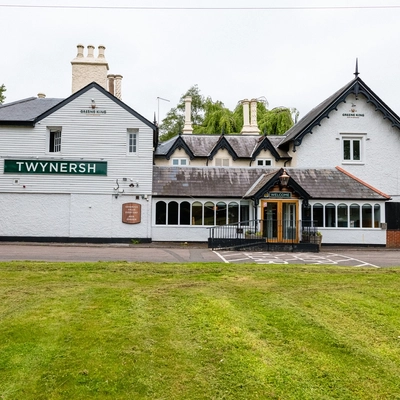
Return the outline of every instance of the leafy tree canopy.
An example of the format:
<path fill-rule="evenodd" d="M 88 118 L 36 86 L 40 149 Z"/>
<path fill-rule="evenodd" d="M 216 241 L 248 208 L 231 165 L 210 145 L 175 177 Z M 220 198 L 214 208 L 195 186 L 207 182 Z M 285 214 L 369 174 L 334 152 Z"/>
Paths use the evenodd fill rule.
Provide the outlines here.
<path fill-rule="evenodd" d="M 223 133 L 228 134 L 240 132 L 243 126 L 243 106 L 239 103 L 233 111 L 226 108 L 222 102 L 218 100 L 214 102 L 210 97 L 205 98 L 200 92 L 198 86 L 194 85 L 181 97 L 178 105 L 170 110 L 162 122 L 160 129 L 161 133 L 160 140 L 165 141 L 177 135 L 182 132 L 184 125 L 185 104 L 184 99 L 187 95 L 192 97 L 192 125 L 194 134 L 219 134 Z M 290 109 L 286 107 L 277 107 L 268 111 L 268 104 L 266 100 L 259 100 L 257 104 L 257 120 L 260 131 L 268 135 L 282 135 L 294 124 L 293 116 L 297 122 L 298 112 L 295 108 Z"/>
<path fill-rule="evenodd" d="M 163 120 L 160 126 L 160 131 L 161 133 L 160 140 L 165 141 L 182 132 L 184 126 L 185 116 L 185 97 L 190 96 L 192 97 L 191 112 L 191 117 L 193 128 L 202 124 L 204 116 L 205 104 L 207 100 L 200 93 L 198 86 L 194 85 L 182 95 L 177 106 L 171 109 Z"/>
<path fill-rule="evenodd" d="M 5 93 L 6 89 L 3 83 L 0 87 L 0 103 L 1 105 L 4 101 L 6 97 L 4 95 L 4 91 Z"/>

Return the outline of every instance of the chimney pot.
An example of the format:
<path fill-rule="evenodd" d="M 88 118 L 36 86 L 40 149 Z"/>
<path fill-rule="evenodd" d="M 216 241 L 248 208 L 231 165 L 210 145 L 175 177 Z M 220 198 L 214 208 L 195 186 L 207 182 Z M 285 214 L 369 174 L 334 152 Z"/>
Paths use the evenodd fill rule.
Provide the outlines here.
<path fill-rule="evenodd" d="M 88 52 L 87 57 L 93 58 L 94 56 L 94 51 L 95 47 L 93 45 L 89 45 L 87 46 Z"/>
<path fill-rule="evenodd" d="M 105 46 L 103 45 L 99 45 L 98 48 L 98 58 L 105 58 L 104 54 L 105 48 Z"/>
<path fill-rule="evenodd" d="M 79 58 L 83 58 L 84 56 L 83 52 L 84 50 L 84 46 L 82 44 L 78 44 L 77 47 L 77 56 L 75 57 Z"/>
<path fill-rule="evenodd" d="M 39 98 L 46 98 L 46 95 L 43 93 L 38 93 L 37 96 Z"/>

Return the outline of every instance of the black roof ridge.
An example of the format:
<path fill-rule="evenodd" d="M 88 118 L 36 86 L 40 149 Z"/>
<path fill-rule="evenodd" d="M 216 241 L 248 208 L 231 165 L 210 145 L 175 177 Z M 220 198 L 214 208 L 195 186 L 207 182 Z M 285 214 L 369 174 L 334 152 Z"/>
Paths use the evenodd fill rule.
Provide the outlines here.
<path fill-rule="evenodd" d="M 92 82 L 87 85 L 63 100 L 42 114 L 35 118 L 34 123 L 36 123 L 43 119 L 77 98 L 91 89 L 95 88 L 110 99 L 119 105 L 134 116 L 154 130 L 158 127 L 155 125 L 133 109 L 116 97 L 109 92 L 96 82 Z"/>
<path fill-rule="evenodd" d="M 337 109 L 338 105 L 342 102 L 345 102 L 348 95 L 352 93 L 357 96 L 361 94 L 366 97 L 367 103 L 372 103 L 383 115 L 383 119 L 389 119 L 392 123 L 392 125 L 400 129 L 400 117 L 376 95 L 362 79 L 357 76 L 345 85 L 308 112 L 299 122 L 286 132 L 286 136 L 278 145 L 278 147 L 293 140 L 294 146 L 293 150 L 295 151 L 297 146 L 301 145 L 302 139 L 307 133 L 311 133 L 313 128 L 321 123 L 323 119 L 328 117 L 330 112 Z"/>

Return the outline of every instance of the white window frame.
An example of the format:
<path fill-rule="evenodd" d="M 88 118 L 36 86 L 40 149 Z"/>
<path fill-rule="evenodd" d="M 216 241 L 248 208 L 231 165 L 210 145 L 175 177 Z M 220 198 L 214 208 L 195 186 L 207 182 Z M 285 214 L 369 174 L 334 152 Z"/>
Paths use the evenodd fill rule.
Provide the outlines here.
<path fill-rule="evenodd" d="M 322 224 L 317 227 L 331 230 L 353 229 L 374 230 L 381 229 L 382 216 L 384 211 L 384 207 L 382 207 L 382 203 L 377 201 L 356 201 L 352 200 L 346 201 L 332 201 L 328 200 L 324 202 L 316 200 L 317 201 L 310 204 L 311 208 L 311 216 L 313 217 L 313 210 L 315 205 L 318 204 L 322 205 L 322 213 L 323 219 Z M 350 207 L 355 204 L 359 206 L 360 210 L 360 224 L 357 226 L 351 226 L 350 219 Z M 326 226 L 326 207 L 328 204 L 334 206 L 335 210 L 335 227 Z M 364 205 L 371 206 L 371 226 L 369 227 L 363 226 L 362 216 L 363 218 L 362 209 Z M 338 206 L 343 204 L 347 206 L 347 221 L 346 226 L 339 226 L 338 216 L 339 218 Z M 379 206 L 378 217 L 376 220 L 375 215 L 376 211 L 374 207 Z"/>
<path fill-rule="evenodd" d="M 189 164 L 189 159 L 187 158 L 172 158 L 171 161 L 171 165 L 174 166 L 188 166 Z"/>
<path fill-rule="evenodd" d="M 230 165 L 230 159 L 228 158 L 217 157 L 219 158 L 215 158 L 215 166 L 220 167 L 229 167 Z"/>
<path fill-rule="evenodd" d="M 60 154 L 62 149 L 62 128 L 60 127 L 47 127 L 47 134 L 46 147 L 47 151 L 45 152 L 48 154 Z M 53 134 L 54 138 L 52 139 Z M 52 148 L 49 147 L 52 146 Z"/>
<path fill-rule="evenodd" d="M 135 128 L 128 128 L 127 131 L 127 154 L 130 155 L 136 155 L 138 152 L 139 129 Z M 131 142 L 133 141 L 134 143 Z"/>
<path fill-rule="evenodd" d="M 366 135 L 354 134 L 341 134 L 341 150 L 342 164 L 365 164 L 365 154 L 364 147 L 365 143 L 364 136 Z M 359 141 L 359 147 L 360 157 L 359 161 L 354 159 L 354 143 Z M 345 159 L 345 141 L 350 141 L 350 159 Z"/>
<path fill-rule="evenodd" d="M 273 162 L 272 159 L 266 158 L 259 158 L 257 159 L 256 160 L 256 166 L 259 167 L 271 167 L 273 166 Z M 261 161 L 261 165 L 260 163 Z"/>

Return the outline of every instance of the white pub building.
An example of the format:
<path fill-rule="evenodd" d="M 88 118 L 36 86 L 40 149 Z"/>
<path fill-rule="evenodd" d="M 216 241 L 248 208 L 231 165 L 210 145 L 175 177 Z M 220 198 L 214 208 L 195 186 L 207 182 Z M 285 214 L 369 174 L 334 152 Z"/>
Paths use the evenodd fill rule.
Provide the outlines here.
<path fill-rule="evenodd" d="M 80 242 L 183 241 L 209 242 L 213 247 L 249 243 L 290 244 L 294 250 L 303 243 L 309 243 L 309 235 L 322 235 L 324 244 L 374 245 L 395 247 L 400 245 L 400 163 L 397 156 L 400 152 L 400 119 L 359 77 L 357 68 L 353 79 L 313 109 L 283 136 L 261 135 L 257 125 L 256 100 L 243 100 L 244 122 L 242 131 L 234 135 L 193 135 L 191 123 L 191 98 L 186 98 L 186 121 L 182 134 L 163 143 L 158 143 L 158 127 L 121 101 L 121 75 L 109 75 L 103 46 L 99 46 L 97 58 L 91 45 L 86 56 L 80 44 L 76 58 L 72 60 L 72 95 L 65 99 L 47 98 L 43 94 L 0 106 L 0 240 Z"/>

